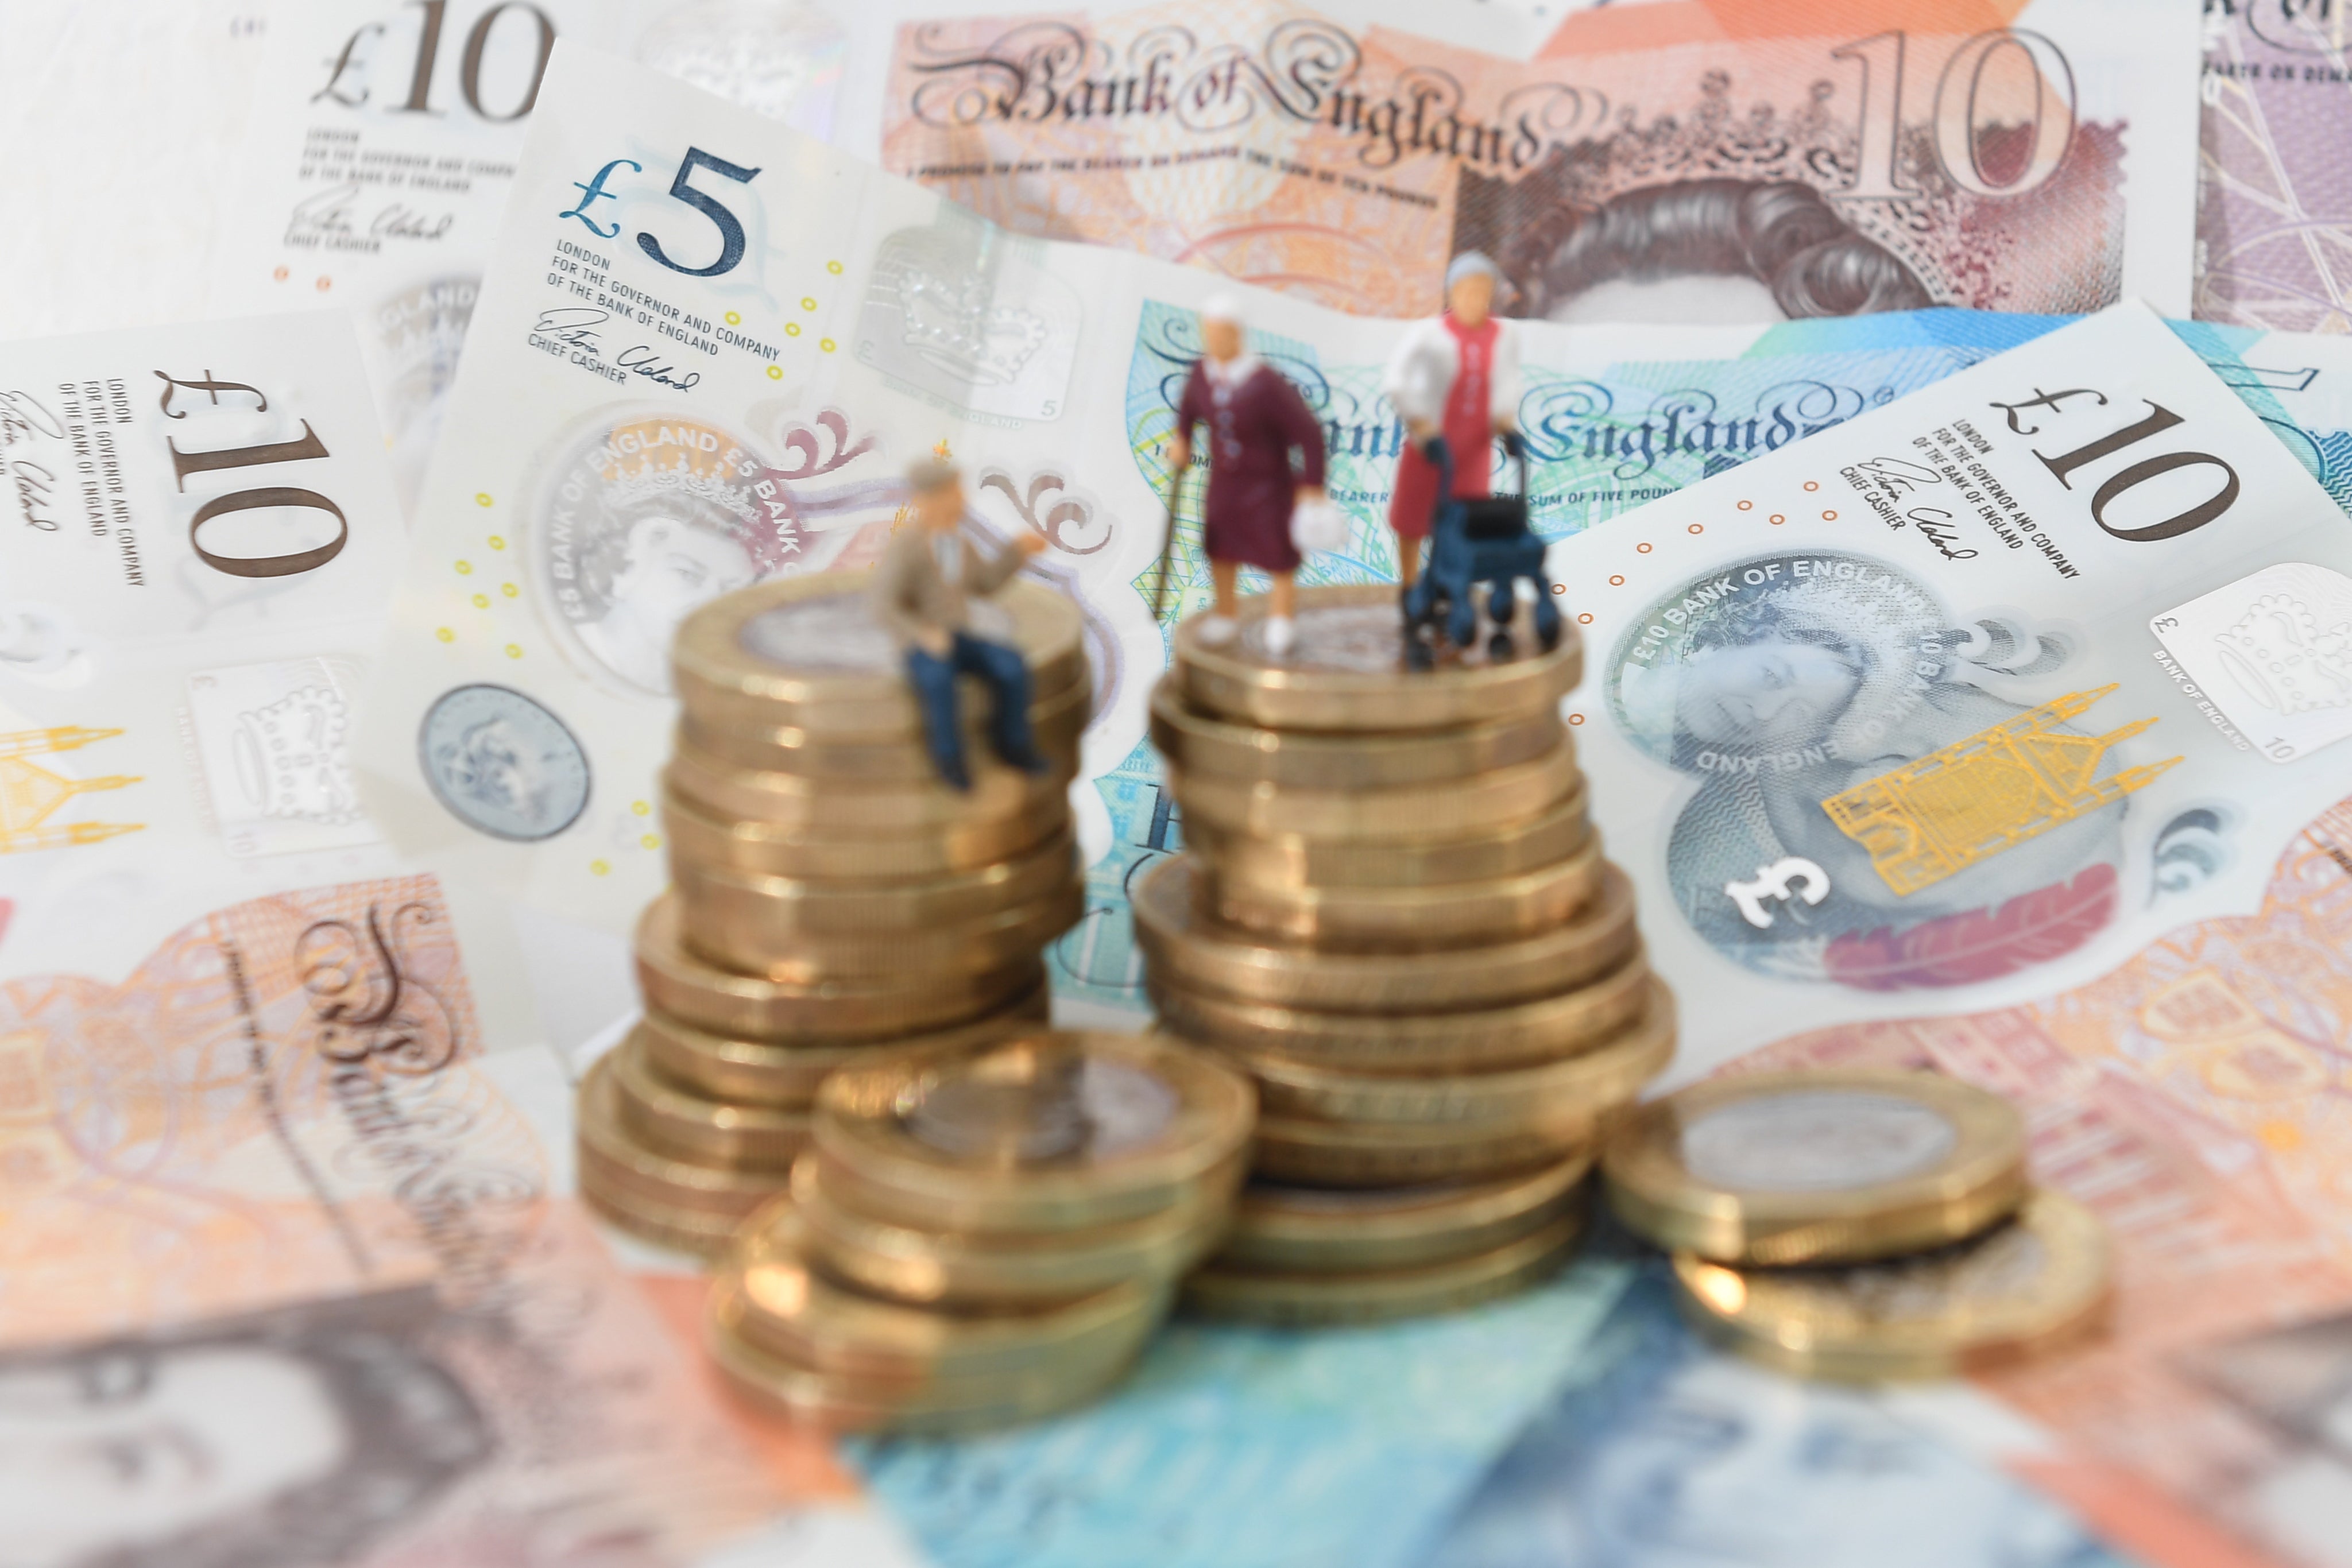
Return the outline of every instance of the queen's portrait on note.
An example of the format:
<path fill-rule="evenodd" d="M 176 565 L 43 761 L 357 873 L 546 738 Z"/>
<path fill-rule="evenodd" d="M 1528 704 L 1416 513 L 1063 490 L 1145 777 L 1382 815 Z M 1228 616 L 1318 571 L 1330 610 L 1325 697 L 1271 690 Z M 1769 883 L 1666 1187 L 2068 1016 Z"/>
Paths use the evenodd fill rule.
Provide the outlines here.
<path fill-rule="evenodd" d="M 2113 918 L 2120 891 L 2127 795 L 2162 768 L 2113 749 L 2140 729 L 2134 715 L 2100 713 L 2075 724 L 2099 693 L 2069 677 L 2064 643 L 1955 615 L 1918 580 L 1875 559 L 1831 552 L 1795 552 L 1742 559 L 1689 582 L 1653 603 L 1618 647 L 1611 665 L 1611 697 L 1622 728 L 1641 749 L 1696 784 L 1675 815 L 1666 844 L 1667 871 L 1685 918 L 1716 949 L 1760 972 L 1874 990 L 1962 985 L 2003 976 L 2078 948 Z M 2050 798 L 2033 760 L 2055 750 L 2083 768 L 2080 787 Z"/>

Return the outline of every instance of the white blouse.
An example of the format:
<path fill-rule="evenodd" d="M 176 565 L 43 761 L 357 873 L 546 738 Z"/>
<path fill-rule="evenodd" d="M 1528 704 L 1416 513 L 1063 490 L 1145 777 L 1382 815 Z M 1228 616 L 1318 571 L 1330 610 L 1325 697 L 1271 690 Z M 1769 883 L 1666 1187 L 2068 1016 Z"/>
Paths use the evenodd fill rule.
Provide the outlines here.
<path fill-rule="evenodd" d="M 1400 416 L 1410 422 L 1443 423 L 1448 392 L 1459 370 L 1459 346 L 1442 316 L 1414 321 L 1401 337 L 1383 373 L 1381 389 Z M 1519 344 L 1515 322 L 1498 318 L 1489 380 L 1491 412 L 1495 417 L 1514 416 L 1522 392 Z"/>

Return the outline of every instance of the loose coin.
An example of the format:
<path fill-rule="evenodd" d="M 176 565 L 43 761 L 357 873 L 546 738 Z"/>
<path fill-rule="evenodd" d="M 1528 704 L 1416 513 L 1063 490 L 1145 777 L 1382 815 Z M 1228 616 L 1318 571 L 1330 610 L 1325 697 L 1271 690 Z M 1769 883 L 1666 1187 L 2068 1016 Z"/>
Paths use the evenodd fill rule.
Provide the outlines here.
<path fill-rule="evenodd" d="M 1736 1270 L 1682 1252 L 1673 1261 L 1686 1312 L 1710 1336 L 1759 1361 L 1805 1375 L 1864 1381 L 1964 1375 L 2018 1362 L 2096 1328 L 2109 1298 L 2110 1259 L 2106 1239 L 2097 1216 L 2068 1197 L 2043 1188 L 2028 1197 L 2013 1217 L 1981 1235 L 1924 1253 L 1859 1264 Z"/>
<path fill-rule="evenodd" d="M 1030 958 L 1083 916 L 1086 887 L 1066 858 L 1060 864 L 1058 884 L 1042 897 L 973 917 L 910 930 L 776 930 L 746 916 L 698 919 L 683 885 L 673 893 L 687 914 L 682 925 L 687 946 L 723 967 L 806 986 L 850 977 L 882 977 L 910 975 L 936 977 L 984 975 Z"/>
<path fill-rule="evenodd" d="M 677 741 L 714 759 L 753 770 L 776 771 L 830 780 L 896 783 L 920 782 L 933 778 L 936 769 L 924 739 L 919 736 L 873 742 L 845 742 L 828 733 L 795 726 L 760 727 L 746 723 L 713 723 L 691 710 L 681 713 Z M 1038 749 L 1067 771 L 1076 772 L 1080 737 L 1094 712 L 1090 684 L 1077 681 L 1031 704 L 1032 737 Z M 964 702 L 961 713 L 968 754 L 985 749 L 991 715 L 985 702 Z"/>
<path fill-rule="evenodd" d="M 1559 1163 L 1592 1145 L 1594 1118 L 1580 1110 L 1552 1123 L 1496 1128 L 1475 1124 L 1357 1124 L 1260 1115 L 1255 1136 L 1253 1171 L 1260 1177 L 1283 1184 L 1347 1187 L 1402 1186 L 1432 1182 L 1489 1178 Z"/>
<path fill-rule="evenodd" d="M 1555 750 L 1567 733 L 1556 709 L 1545 709 L 1525 716 L 1450 729 L 1384 734 L 1328 735 L 1235 723 L 1194 710 L 1183 701 L 1181 678 L 1171 674 L 1155 685 L 1150 703 L 1150 737 L 1163 758 L 1191 777 L 1322 790 L 1409 787 L 1471 778 L 1538 758 Z"/>
<path fill-rule="evenodd" d="M 662 815 L 673 866 L 705 867 L 782 877 L 873 881 L 933 878 L 978 870 L 1032 850 L 1069 823 L 1067 795 L 1038 794 L 1012 814 L 920 831 L 892 830 L 854 834 L 832 829 L 793 828 L 718 816 L 665 784 L 661 792 Z"/>
<path fill-rule="evenodd" d="M 2027 1192 L 2025 1128 L 2017 1109 L 1999 1096 L 1940 1074 L 1876 1070 L 1815 1070 L 1715 1078 L 1642 1107 L 1617 1131 L 1603 1156 L 1611 1202 L 1628 1227 L 1669 1250 L 1688 1251 L 1716 1261 L 1773 1264 L 1848 1261 L 1919 1250 L 1971 1236 L 2015 1209 Z"/>
<path fill-rule="evenodd" d="M 786 1172 L 810 1138 L 810 1116 L 805 1109 L 746 1105 L 711 1099 L 666 1080 L 648 1060 L 647 1031 L 641 1025 L 612 1053 L 610 1071 L 623 1125 L 643 1147 L 693 1162 L 746 1171 Z"/>
<path fill-rule="evenodd" d="M 649 1148 L 633 1134 L 624 1119 L 609 1059 L 595 1062 L 580 1083 L 577 1101 L 579 1180 L 583 1194 L 596 1199 L 626 1201 L 665 1212 L 675 1210 L 708 1217 L 729 1227 L 782 1190 L 788 1177 L 782 1172 L 741 1171 L 678 1159 Z"/>
<path fill-rule="evenodd" d="M 1045 898 L 1076 876 L 1075 839 L 1067 821 L 1043 843 L 1017 856 L 971 870 L 923 880 L 877 882 L 783 878 L 677 862 L 673 868 L 673 882 L 691 946 L 704 946 L 692 934 L 720 926 L 742 934 L 741 939 L 780 948 L 836 934 L 917 932 L 989 917 Z"/>
<path fill-rule="evenodd" d="M 1585 1051 L 1559 1061 L 1475 1073 L 1434 1075 L 1368 1072 L 1299 1062 L 1276 1056 L 1232 1053 L 1232 1060 L 1255 1080 L 1265 1116 L 1358 1124 L 1463 1124 L 1496 1130 L 1528 1124 L 1556 1126 L 1580 1112 L 1592 1123 L 1632 1102 L 1674 1056 L 1676 1014 L 1671 991 L 1654 979 L 1644 1015 L 1618 1037 Z"/>
<path fill-rule="evenodd" d="M 1486 1252 L 1417 1268 L 1341 1273 L 1246 1270 L 1213 1262 L 1186 1280 L 1181 1301 L 1185 1311 L 1195 1315 L 1295 1326 L 1374 1322 L 1458 1310 L 1524 1289 L 1560 1267 L 1572 1254 L 1586 1227 L 1581 1205 L 1531 1233 Z"/>
<path fill-rule="evenodd" d="M 1265 601 L 1245 601 L 1236 637 L 1214 649 L 1201 643 L 1199 616 L 1179 624 L 1173 641 L 1175 664 L 1188 703 L 1211 714 L 1272 727 L 1305 730 L 1398 732 L 1493 722 L 1546 711 L 1576 685 L 1581 674 L 1582 648 L 1573 625 L 1565 626 L 1554 651 L 1538 653 L 1526 632 L 1527 655 L 1496 663 L 1475 650 L 1434 671 L 1408 671 L 1398 599 L 1392 586 L 1309 587 L 1299 591 L 1292 648 L 1278 656 L 1266 647 Z"/>
<path fill-rule="evenodd" d="M 1001 1009 L 1044 984 L 1043 965 L 1032 955 L 1024 955 L 1000 967 L 969 975 L 837 977 L 805 984 L 772 980 L 720 968 L 694 954 L 682 941 L 678 903 L 667 893 L 649 904 L 636 928 L 634 949 L 638 984 L 648 1009 L 717 1035 L 747 1040 L 812 1039 L 840 1045 L 946 1029 Z"/>
<path fill-rule="evenodd" d="M 1578 851 L 1546 867 L 1507 877 L 1429 886 L 1311 888 L 1275 890 L 1211 876 L 1212 905 L 1218 918 L 1243 928 L 1330 949 L 1372 950 L 1459 946 L 1487 939 L 1521 936 L 1564 922 L 1589 901 L 1599 886 L 1602 865 L 1600 835 L 1592 832 Z"/>
<path fill-rule="evenodd" d="M 1009 818 L 1032 818 L 1045 800 L 1065 800 L 1072 775 L 1055 768 L 1035 776 L 1009 768 L 984 747 L 969 754 L 971 789 L 960 791 L 935 779 L 893 784 L 810 779 L 800 775 L 737 768 L 688 745 L 676 747 L 663 777 L 665 786 L 710 816 L 805 831 L 867 834 L 984 830 Z"/>
<path fill-rule="evenodd" d="M 853 1043 L 757 1041 L 729 1038 L 700 1030 L 653 1009 L 646 1012 L 638 1030 L 649 1061 L 667 1077 L 707 1097 L 749 1105 L 809 1107 L 824 1078 L 843 1067 L 871 1061 L 877 1051 L 949 1049 L 1012 1033 L 1031 1031 L 1049 1017 L 1050 993 L 1041 976 L 1034 988 L 997 1011 L 940 1031 L 900 1035 Z"/>
<path fill-rule="evenodd" d="M 1157 1320 L 1165 1292 L 1130 1280 L 1058 1306 L 1013 1310 L 915 1308 L 865 1293 L 838 1281 L 816 1266 L 807 1226 L 789 1198 L 764 1207 L 745 1223 L 717 1276 L 716 1288 L 737 1297 L 732 1306 L 720 1308 L 732 1333 L 762 1352 L 814 1368 L 876 1377 L 950 1378 L 1021 1373 L 1038 1365 L 1131 1356 Z"/>
<path fill-rule="evenodd" d="M 1415 843 L 1459 839 L 1509 827 L 1550 810 L 1573 790 L 1580 779 L 1573 747 L 1564 739 L 1549 754 L 1465 779 L 1386 789 L 1307 789 L 1262 782 L 1238 782 L 1186 772 L 1172 763 L 1165 765 L 1169 790 L 1181 802 L 1187 823 L 1198 821 L 1226 836 L 1304 838 L 1311 841 Z"/>
<path fill-rule="evenodd" d="M 1493 1007 L 1570 990 L 1622 963 L 1638 946 L 1632 884 L 1621 871 L 1609 866 L 1593 902 L 1569 922 L 1527 936 L 1466 947 L 1413 953 L 1339 954 L 1282 944 L 1202 917 L 1192 856 L 1181 853 L 1164 860 L 1138 879 L 1131 893 L 1136 938 L 1154 981 L 1276 1006 L 1356 1012 L 1439 1011 Z"/>
<path fill-rule="evenodd" d="M 1201 821 L 1185 821 L 1185 842 L 1215 863 L 1221 885 L 1283 893 L 1309 888 L 1420 886 L 1480 881 L 1522 873 L 1559 861 L 1582 846 L 1591 831 L 1586 810 L 1586 785 L 1580 776 L 1568 795 L 1546 810 L 1517 824 L 1466 838 L 1344 843 L 1294 835 L 1260 837 L 1223 832 Z"/>
<path fill-rule="evenodd" d="M 1008 1040 L 846 1070 L 828 1079 L 818 1095 L 817 1147 L 858 1181 L 858 1206 L 875 1217 L 921 1226 L 969 1230 L 1079 1229 L 1151 1216 L 1216 1179 L 1235 1180 L 1255 1107 L 1248 1080 L 1208 1055 L 1159 1039 L 1051 1030 Z"/>
<path fill-rule="evenodd" d="M 1373 1072 L 1473 1072 L 1517 1066 L 1576 1054 L 1613 1038 L 1640 1019 L 1648 1003 L 1652 976 L 1639 950 L 1622 963 L 1576 989 L 1530 1001 L 1475 1011 L 1382 1014 L 1311 1011 L 1237 1001 L 1148 975 L 1146 988 L 1162 1028 L 1175 1035 L 1216 1048 L 1285 1058 L 1294 1061 Z"/>
<path fill-rule="evenodd" d="M 803 1159 L 793 1167 L 792 1195 L 814 1254 L 826 1269 L 853 1284 L 889 1298 L 914 1302 L 1057 1302 L 1097 1292 L 1128 1280 L 1175 1280 L 1214 1249 L 1231 1220 L 1231 1187 L 1197 1189 L 1156 1214 L 1084 1230 L 983 1232 L 907 1225 L 872 1218 L 840 1201 L 827 1173 L 836 1168 L 821 1155 Z"/>
<path fill-rule="evenodd" d="M 920 711 L 906 679 L 900 643 L 874 615 L 868 598 L 869 573 L 844 572 L 775 578 L 722 596 L 692 612 L 679 626 L 672 654 L 674 685 L 681 704 L 711 728 L 797 727 L 846 742 L 919 738 L 924 734 Z M 1039 584 L 1015 579 L 993 597 L 970 605 L 973 633 L 1019 648 L 1029 666 L 1034 701 L 1086 680 L 1082 614 L 1068 598 Z"/>
<path fill-rule="evenodd" d="M 1492 1249 L 1544 1227 L 1581 1201 L 1582 1182 L 1592 1163 L 1590 1150 L 1580 1150 L 1566 1160 L 1526 1173 L 1482 1182 L 1444 1182 L 1397 1187 L 1344 1188 L 1293 1186 L 1255 1179 L 1244 1186 L 1235 1202 L 1233 1225 L 1215 1260 L 1215 1267 L 1318 1274 L 1414 1268 Z"/>

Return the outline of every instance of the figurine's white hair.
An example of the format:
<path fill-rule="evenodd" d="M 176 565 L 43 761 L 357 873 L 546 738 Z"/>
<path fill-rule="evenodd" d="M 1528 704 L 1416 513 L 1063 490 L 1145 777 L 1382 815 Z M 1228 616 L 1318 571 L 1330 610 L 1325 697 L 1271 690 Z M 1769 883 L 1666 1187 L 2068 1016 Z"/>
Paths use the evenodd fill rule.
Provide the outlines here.
<path fill-rule="evenodd" d="M 1246 329 L 1248 324 L 1239 297 L 1228 291 L 1220 291 L 1211 295 L 1201 306 L 1198 316 L 1202 323 L 1223 322 Z"/>

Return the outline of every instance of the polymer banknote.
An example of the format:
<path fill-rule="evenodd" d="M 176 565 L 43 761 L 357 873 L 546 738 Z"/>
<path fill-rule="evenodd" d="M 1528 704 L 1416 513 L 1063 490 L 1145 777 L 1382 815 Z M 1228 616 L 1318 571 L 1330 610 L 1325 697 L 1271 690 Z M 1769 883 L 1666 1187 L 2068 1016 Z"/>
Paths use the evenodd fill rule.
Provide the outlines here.
<path fill-rule="evenodd" d="M 1450 256 L 1481 249 L 1501 265 L 1508 312 L 1564 320 L 1749 320 L 1942 305 L 2044 311 L 2091 310 L 2129 294 L 2186 314 L 2194 205 L 2196 18 L 2189 6 L 2066 0 L 1926 8 L 1894 1 L 1743 7 L 1739 26 L 1702 37 L 1643 25 L 1655 6 L 1580 13 L 1552 39 L 1578 38 L 1574 50 L 1525 64 L 1381 28 L 1357 27 L 1284 0 L 1219 0 L 1104 14 L 1024 13 L 904 25 L 893 57 L 882 162 L 1018 232 L 1127 246 L 1377 316 L 1434 312 Z"/>

